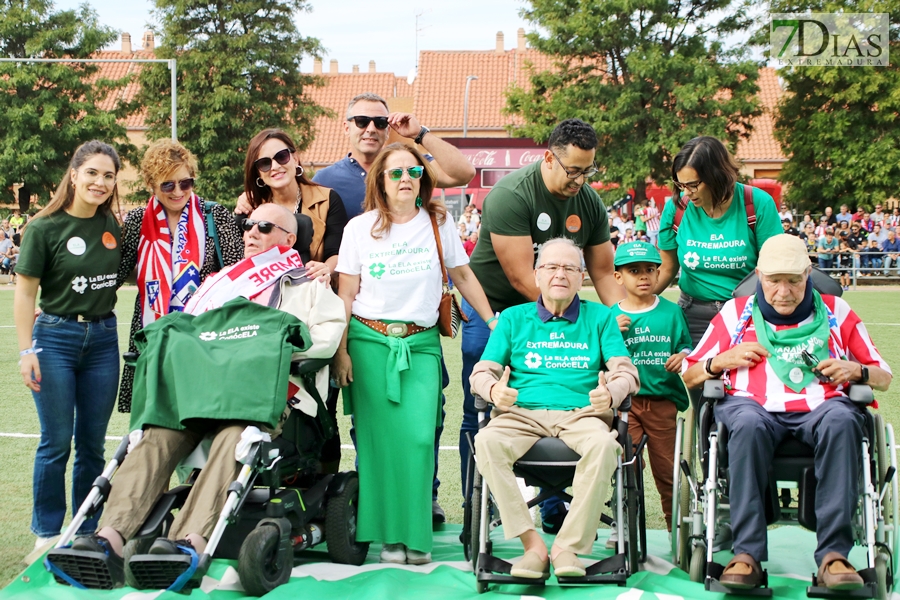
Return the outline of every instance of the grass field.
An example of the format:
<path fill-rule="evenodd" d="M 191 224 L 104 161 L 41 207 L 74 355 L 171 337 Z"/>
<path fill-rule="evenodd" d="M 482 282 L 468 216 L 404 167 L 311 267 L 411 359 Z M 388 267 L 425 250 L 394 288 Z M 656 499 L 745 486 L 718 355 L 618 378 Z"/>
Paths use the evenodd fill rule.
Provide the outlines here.
<path fill-rule="evenodd" d="M 21 382 L 17 364 L 17 346 L 12 315 L 13 285 L 0 288 L 0 414 L 0 488 L 3 505 L 0 515 L 0 586 L 4 586 L 25 567 L 20 560 L 32 550 L 34 538 L 29 529 L 31 514 L 31 489 L 33 458 L 38 440 L 32 437 L 15 437 L 8 434 L 37 434 L 39 430 L 38 420 L 31 395 Z M 445 361 L 451 376 L 451 384 L 447 391 L 447 414 L 440 458 L 440 500 L 451 523 L 461 523 L 462 517 L 458 455 L 456 449 L 462 410 L 462 393 L 460 380 L 461 360 L 459 341 L 444 338 Z M 846 292 L 845 297 L 868 325 L 871 335 L 886 360 L 896 368 L 900 363 L 900 320 L 894 304 L 900 297 L 897 291 L 883 289 Z M 120 291 L 118 305 L 120 344 L 124 351 L 136 291 L 125 289 Z M 648 469 L 645 478 L 647 494 L 648 528 L 659 529 L 664 527 L 658 496 Z M 900 425 L 900 385 L 895 385 L 892 391 L 878 395 L 881 409 L 887 421 Z M 128 416 L 114 412 L 107 435 L 120 436 L 127 432 Z M 340 426 L 344 445 L 349 444 L 349 419 L 342 416 Z M 343 453 L 343 468 L 352 468 L 354 451 L 345 449 Z M 596 294 L 587 291 L 582 297 L 596 301 Z M 108 455 L 118 445 L 110 440 L 107 444 Z M 674 292 L 666 295 L 674 300 Z"/>

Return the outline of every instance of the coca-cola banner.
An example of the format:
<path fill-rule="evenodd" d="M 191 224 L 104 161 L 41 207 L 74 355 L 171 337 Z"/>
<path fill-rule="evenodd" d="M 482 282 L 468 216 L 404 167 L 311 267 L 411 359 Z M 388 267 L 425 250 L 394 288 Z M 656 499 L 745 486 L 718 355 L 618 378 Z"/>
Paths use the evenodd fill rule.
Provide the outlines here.
<path fill-rule="evenodd" d="M 542 160 L 544 153 L 544 149 L 524 149 L 520 148 L 502 149 L 459 148 L 459 150 L 475 168 L 518 168 Z"/>

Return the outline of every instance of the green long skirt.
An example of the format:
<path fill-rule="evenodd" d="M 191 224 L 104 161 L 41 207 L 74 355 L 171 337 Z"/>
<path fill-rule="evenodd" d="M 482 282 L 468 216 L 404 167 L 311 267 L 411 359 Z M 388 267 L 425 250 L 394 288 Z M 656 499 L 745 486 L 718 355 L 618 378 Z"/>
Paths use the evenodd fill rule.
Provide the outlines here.
<path fill-rule="evenodd" d="M 401 396 L 398 402 L 388 398 L 388 365 L 393 364 L 390 347 L 384 341 L 360 329 L 366 327 L 353 320 L 347 348 L 353 362 L 353 382 L 349 387 L 356 436 L 360 488 L 357 539 L 362 542 L 401 543 L 414 550 L 429 553 L 432 549 L 432 486 L 434 466 L 434 435 L 440 409 L 440 343 L 437 328 L 411 336 L 416 342 L 409 344 L 408 369 L 399 372 Z"/>

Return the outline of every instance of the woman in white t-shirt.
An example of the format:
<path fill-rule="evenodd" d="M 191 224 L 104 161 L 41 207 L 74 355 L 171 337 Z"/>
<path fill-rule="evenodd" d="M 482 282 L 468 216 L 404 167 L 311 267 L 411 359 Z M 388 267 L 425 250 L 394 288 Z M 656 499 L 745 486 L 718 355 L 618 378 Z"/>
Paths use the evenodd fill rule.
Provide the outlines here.
<path fill-rule="evenodd" d="M 344 411 L 354 416 L 359 467 L 359 490 L 357 542 L 382 542 L 381 562 L 424 564 L 431 561 L 432 537 L 432 489 L 434 433 L 440 418 L 441 372 L 441 348 L 437 322 L 443 284 L 435 230 L 439 231 L 444 263 L 456 287 L 492 329 L 496 321 L 485 294 L 470 268 L 457 231 L 443 204 L 432 198 L 435 177 L 423 156 L 415 149 L 392 143 L 377 157 L 368 174 L 364 214 L 350 220 L 345 229 L 336 269 L 340 276 L 339 294 L 346 304 L 349 327 L 334 359 L 334 378 L 343 389 Z"/>

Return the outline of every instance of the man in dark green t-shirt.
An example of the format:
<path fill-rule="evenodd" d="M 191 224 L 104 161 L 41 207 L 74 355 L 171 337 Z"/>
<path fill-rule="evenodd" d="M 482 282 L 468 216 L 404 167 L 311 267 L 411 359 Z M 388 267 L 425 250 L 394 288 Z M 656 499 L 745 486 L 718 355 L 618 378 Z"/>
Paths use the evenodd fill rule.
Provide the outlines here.
<path fill-rule="evenodd" d="M 542 160 L 508 175 L 497 183 L 485 200 L 478 243 L 471 257 L 470 266 L 481 284 L 494 311 L 500 312 L 509 307 L 536 301 L 539 291 L 534 280 L 533 269 L 538 251 L 549 239 L 563 237 L 573 240 L 583 251 L 587 271 L 604 304 L 610 305 L 623 298 L 621 289 L 615 281 L 607 211 L 597 194 L 586 182 L 597 172 L 594 158 L 598 141 L 592 126 L 577 119 L 569 119 L 559 123 L 552 133 Z M 460 435 L 461 474 L 465 477 L 469 445 L 466 434 L 474 436 L 477 431 L 477 415 L 469 386 L 469 379 L 473 366 L 480 358 L 489 337 L 489 329 L 473 309 L 464 300 L 462 309 L 470 320 L 463 327 L 462 348 L 463 358 L 462 381 L 464 393 L 464 412 Z M 551 500 L 542 505 L 542 515 L 548 516 L 557 512 L 557 502 Z M 558 522 L 544 528 L 549 531 L 558 530 Z"/>
<path fill-rule="evenodd" d="M 570 239 L 554 239 L 543 247 L 532 277 L 541 290 L 536 302 L 514 306 L 503 312 L 480 361 L 471 374 L 471 389 L 495 405 L 490 422 L 474 437 L 479 470 L 489 486 L 500 513 L 506 538 L 519 537 L 525 549 L 525 557 L 512 566 L 510 573 L 516 577 L 541 578 L 548 570 L 548 552 L 542 537 L 536 531 L 511 467 L 542 437 L 557 437 L 581 456 L 574 475 L 571 507 L 549 553 L 557 576 L 585 576 L 585 569 L 577 555 L 590 553 L 619 450 L 616 434 L 609 429 L 613 412 L 628 395 L 638 392 L 638 376 L 611 310 L 602 305 L 577 299 L 583 281 L 582 252 Z"/>

